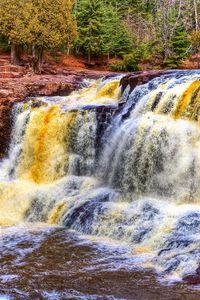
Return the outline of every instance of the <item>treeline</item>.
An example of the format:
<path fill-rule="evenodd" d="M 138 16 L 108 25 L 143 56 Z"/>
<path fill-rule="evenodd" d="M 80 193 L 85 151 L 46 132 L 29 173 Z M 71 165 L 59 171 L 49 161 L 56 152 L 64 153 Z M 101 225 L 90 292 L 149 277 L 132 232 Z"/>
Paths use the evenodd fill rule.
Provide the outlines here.
<path fill-rule="evenodd" d="M 87 58 L 89 64 L 98 59 L 109 62 L 111 57 L 119 57 L 121 61 L 111 66 L 113 70 L 126 71 L 138 70 L 140 61 L 151 61 L 155 65 L 166 68 L 177 68 L 183 59 L 198 51 L 200 47 L 200 33 L 199 22 L 200 0 L 75 0 L 0 0 L 0 47 L 4 49 L 11 49 L 11 55 L 12 63 L 19 63 L 21 50 L 32 54 L 33 66 L 36 71 L 40 70 L 42 62 L 44 50 L 60 50 L 69 54 L 81 55 Z"/>

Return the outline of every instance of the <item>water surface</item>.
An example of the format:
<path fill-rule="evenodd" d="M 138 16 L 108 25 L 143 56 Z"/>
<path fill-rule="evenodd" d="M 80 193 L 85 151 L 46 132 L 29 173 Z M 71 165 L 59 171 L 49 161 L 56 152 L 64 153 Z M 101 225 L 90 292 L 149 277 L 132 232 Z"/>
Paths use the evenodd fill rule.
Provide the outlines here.
<path fill-rule="evenodd" d="M 200 297 L 200 291 L 193 289 L 182 283 L 176 284 L 159 282 L 157 275 L 151 270 L 144 270 L 138 263 L 138 258 L 133 255 L 130 245 L 122 245 L 109 241 L 92 240 L 91 237 L 81 236 L 74 232 L 61 227 L 44 227 L 40 225 L 30 228 L 23 227 L 4 229 L 1 234 L 0 257 L 0 263 L 1 267 L 0 272 L 0 299 L 96 299 L 101 300 L 112 299 L 130 299 L 139 300 L 156 299 L 161 300 L 168 299 L 195 300 Z"/>

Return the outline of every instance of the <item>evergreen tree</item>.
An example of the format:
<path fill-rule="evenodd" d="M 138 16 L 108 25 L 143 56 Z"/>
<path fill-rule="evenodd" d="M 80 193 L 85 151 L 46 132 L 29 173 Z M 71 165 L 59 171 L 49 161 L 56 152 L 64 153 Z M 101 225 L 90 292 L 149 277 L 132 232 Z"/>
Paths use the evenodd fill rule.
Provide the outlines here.
<path fill-rule="evenodd" d="M 79 38 L 77 44 L 78 50 L 87 55 L 89 64 L 91 61 L 91 57 L 104 54 L 113 54 L 122 55 L 130 51 L 131 45 L 131 38 L 130 34 L 125 26 L 119 17 L 117 9 L 110 4 L 105 1 L 101 0 L 79 0 L 76 7 L 76 16 L 78 27 L 79 34 Z"/>
<path fill-rule="evenodd" d="M 73 5 L 73 0 L 0 0 L 0 33 L 8 39 L 8 41 L 11 45 L 11 57 L 12 63 L 17 63 L 18 59 L 16 49 L 21 45 L 33 46 L 37 54 L 37 66 L 39 67 L 42 60 L 42 54 L 44 49 L 55 49 L 59 47 L 64 43 L 69 47 L 71 46 L 72 42 L 76 37 L 76 24 L 72 15 Z"/>
<path fill-rule="evenodd" d="M 179 22 L 175 30 L 174 35 L 171 41 L 171 54 L 167 60 L 164 63 L 166 66 L 172 68 L 176 68 L 187 54 L 188 46 L 189 48 L 189 43 L 186 32 L 184 28 L 183 22 Z"/>
<path fill-rule="evenodd" d="M 33 8 L 31 0 L 24 1 L 26 0 L 17 0 L 19 1 L 11 0 L 0 0 L 0 33 L 8 39 L 8 41 L 11 45 L 11 60 L 14 64 L 18 63 L 18 45 L 22 45 L 26 43 L 30 43 L 32 37 L 28 29 L 29 23 L 31 19 Z"/>
<path fill-rule="evenodd" d="M 104 47 L 104 52 L 108 54 L 109 55 L 115 55 L 122 56 L 128 53 L 132 50 L 132 37 L 128 29 L 124 23 L 120 18 L 119 14 L 118 13 L 118 9 L 110 5 L 109 6 L 105 6 L 104 23 L 103 43 Z"/>
<path fill-rule="evenodd" d="M 43 50 L 46 49 L 56 49 L 60 48 L 64 44 L 68 48 L 70 48 L 77 36 L 76 25 L 74 18 L 72 14 L 74 1 L 70 0 L 30 0 L 33 4 L 33 15 L 30 21 L 29 26 L 29 30 L 32 35 L 32 39 L 31 44 L 35 47 L 37 54 L 37 68 L 41 69 L 39 68 L 42 62 Z"/>
<path fill-rule="evenodd" d="M 91 61 L 91 56 L 95 54 L 101 54 L 103 51 L 103 44 L 104 26 L 103 21 L 104 23 L 104 13 L 103 4 L 101 0 L 80 0 L 77 2 L 75 14 L 76 16 L 79 34 L 79 38 L 77 42 L 77 46 L 80 51 L 88 56 L 88 63 L 92 62 Z"/>

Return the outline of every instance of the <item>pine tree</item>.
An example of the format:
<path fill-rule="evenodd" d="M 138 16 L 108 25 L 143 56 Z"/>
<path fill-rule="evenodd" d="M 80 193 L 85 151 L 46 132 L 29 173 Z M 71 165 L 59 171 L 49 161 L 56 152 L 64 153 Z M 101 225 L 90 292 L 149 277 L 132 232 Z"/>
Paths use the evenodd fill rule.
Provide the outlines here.
<path fill-rule="evenodd" d="M 119 10 L 114 7 L 110 5 L 109 6 L 105 6 L 104 27 L 103 41 L 104 47 L 104 52 L 108 54 L 122 56 L 130 52 L 132 47 L 132 38 L 130 33 L 128 29 L 120 18 L 118 11 Z"/>
<path fill-rule="evenodd" d="M 112 54 L 122 55 L 130 51 L 131 45 L 131 38 L 130 34 L 118 15 L 118 10 L 106 1 L 100 0 L 79 0 L 76 7 L 76 15 L 78 27 L 79 35 L 79 39 L 77 43 L 77 47 L 82 53 L 87 54 L 89 64 L 91 61 L 91 57 L 94 56 L 106 54 L 108 55 Z"/>
<path fill-rule="evenodd" d="M 167 60 L 164 63 L 166 66 L 172 68 L 176 68 L 180 63 L 183 58 L 186 57 L 189 44 L 189 43 L 186 32 L 184 28 L 184 26 L 183 22 L 179 22 L 175 30 L 174 35 L 171 41 L 171 54 Z"/>
<path fill-rule="evenodd" d="M 79 50 L 80 51 L 88 56 L 88 63 L 90 63 L 92 55 L 97 54 L 101 54 L 103 51 L 103 38 L 104 28 L 103 24 L 104 18 L 104 12 L 102 2 L 101 0 L 81 0 L 77 2 L 75 15 L 76 15 L 77 22 L 79 34 L 79 38 L 76 45 Z"/>

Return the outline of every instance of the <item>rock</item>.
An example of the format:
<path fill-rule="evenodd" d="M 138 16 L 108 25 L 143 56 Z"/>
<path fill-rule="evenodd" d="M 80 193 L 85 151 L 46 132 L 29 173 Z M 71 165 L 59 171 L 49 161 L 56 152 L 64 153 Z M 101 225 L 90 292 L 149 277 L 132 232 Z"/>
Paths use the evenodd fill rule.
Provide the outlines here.
<path fill-rule="evenodd" d="M 195 273 L 184 277 L 183 280 L 186 283 L 190 285 L 199 285 L 200 283 L 200 265 L 195 272 Z"/>
<path fill-rule="evenodd" d="M 18 78 L 23 76 L 23 73 L 15 72 L 1 72 L 0 70 L 0 78 Z"/>
<path fill-rule="evenodd" d="M 9 64 L 9 60 L 7 58 L 0 58 L 0 66 L 4 66 Z M 2 55 L 0 56 L 2 57 Z"/>
<path fill-rule="evenodd" d="M 130 88 L 130 93 L 136 86 L 147 83 L 151 80 L 157 77 L 168 74 L 172 74 L 176 71 L 162 70 L 154 70 L 156 71 L 142 72 L 138 72 L 130 74 L 129 74 L 121 79 L 121 84 L 123 92 L 127 86 L 130 85 L 131 89 Z"/>

